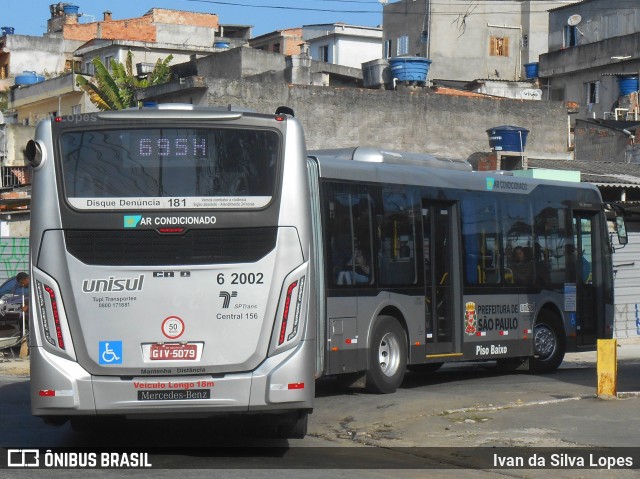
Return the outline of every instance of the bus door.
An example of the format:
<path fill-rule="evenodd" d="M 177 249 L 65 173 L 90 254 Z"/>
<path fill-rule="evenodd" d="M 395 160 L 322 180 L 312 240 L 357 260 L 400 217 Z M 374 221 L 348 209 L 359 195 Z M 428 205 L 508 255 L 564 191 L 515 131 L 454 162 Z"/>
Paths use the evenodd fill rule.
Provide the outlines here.
<path fill-rule="evenodd" d="M 425 327 L 427 350 L 427 356 L 452 353 L 456 352 L 456 324 L 454 320 L 455 310 L 454 304 L 455 292 L 459 291 L 455 284 L 460 280 L 453 267 L 453 258 L 454 248 L 457 243 L 454 233 L 454 221 L 455 209 L 453 204 L 423 200 L 422 205 L 423 227 L 424 273 L 425 281 Z"/>
<path fill-rule="evenodd" d="M 596 288 L 594 286 L 600 276 L 598 271 L 599 262 L 594 260 L 593 248 L 597 245 L 594 236 L 596 229 L 595 219 L 596 215 L 589 212 L 574 212 L 573 219 L 574 247 L 569 247 L 567 254 L 567 282 L 576 284 L 576 344 L 585 346 L 595 344 L 598 335 L 597 324 L 597 316 L 603 312 L 597 310 Z"/>

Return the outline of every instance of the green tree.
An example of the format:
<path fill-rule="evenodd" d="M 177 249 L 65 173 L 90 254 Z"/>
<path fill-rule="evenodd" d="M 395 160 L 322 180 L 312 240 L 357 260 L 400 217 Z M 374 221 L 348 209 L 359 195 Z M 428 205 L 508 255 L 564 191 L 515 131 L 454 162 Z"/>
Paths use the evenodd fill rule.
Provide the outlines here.
<path fill-rule="evenodd" d="M 119 110 L 138 106 L 138 102 L 135 98 L 135 91 L 150 86 L 167 82 L 171 75 L 169 64 L 173 57 L 171 54 L 164 59 L 158 59 L 152 72 L 144 78 L 138 78 L 133 72 L 133 56 L 131 51 L 129 50 L 124 64 L 112 59 L 110 64 L 111 72 L 97 56 L 92 61 L 95 71 L 94 75 L 89 81 L 82 75 L 76 75 L 76 84 L 89 94 L 91 102 L 101 111 L 110 110 Z"/>

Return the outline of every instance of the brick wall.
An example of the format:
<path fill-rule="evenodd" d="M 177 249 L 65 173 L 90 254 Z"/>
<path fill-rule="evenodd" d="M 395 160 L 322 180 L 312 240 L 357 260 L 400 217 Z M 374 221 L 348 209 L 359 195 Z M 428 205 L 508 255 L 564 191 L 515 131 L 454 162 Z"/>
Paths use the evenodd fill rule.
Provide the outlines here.
<path fill-rule="evenodd" d="M 217 29 L 219 25 L 218 16 L 214 14 L 192 12 L 155 8 L 151 12 L 151 16 L 154 23 L 163 23 L 196 26 L 208 27 Z"/>
<path fill-rule="evenodd" d="M 95 38 L 153 42 L 157 41 L 156 23 L 202 27 L 218 29 L 218 15 L 162 9 L 153 9 L 149 13 L 137 18 L 118 20 L 111 20 L 81 24 L 64 24 L 63 29 L 63 35 L 64 39 L 88 41 Z"/>
<path fill-rule="evenodd" d="M 284 55 L 296 55 L 300 53 L 300 44 L 304 41 L 302 37 L 302 27 L 297 29 L 291 29 L 283 31 L 283 47 L 281 51 Z"/>
<path fill-rule="evenodd" d="M 151 22 L 152 16 L 145 17 L 134 19 L 95 22 L 86 24 L 65 24 L 63 28 L 63 35 L 65 39 L 89 41 L 94 38 L 115 39 L 122 40 L 143 41 L 152 42 L 156 41 L 156 28 Z"/>

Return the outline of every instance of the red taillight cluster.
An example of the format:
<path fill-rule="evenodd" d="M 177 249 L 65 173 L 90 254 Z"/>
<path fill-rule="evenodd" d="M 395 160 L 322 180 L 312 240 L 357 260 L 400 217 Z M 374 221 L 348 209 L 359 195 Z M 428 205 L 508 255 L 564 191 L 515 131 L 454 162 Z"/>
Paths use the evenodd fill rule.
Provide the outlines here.
<path fill-rule="evenodd" d="M 285 342 L 285 338 L 288 342 L 291 340 L 297 335 L 300 318 L 305 278 L 304 276 L 288 285 L 284 306 L 278 342 L 278 346 L 280 346 Z M 294 291 L 297 287 L 297 295 L 295 299 L 295 304 L 293 318 L 293 322 L 291 326 L 291 330 L 288 336 L 286 334 L 290 320 L 289 316 L 293 305 L 291 304 Z"/>
<path fill-rule="evenodd" d="M 56 344 L 55 340 L 51 337 L 49 326 L 49 322 L 44 299 L 42 292 L 43 288 L 49 297 L 57 342 L 57 346 L 61 349 L 65 350 L 65 345 L 63 337 L 57 300 L 55 292 L 52 288 L 38 281 L 36 283 L 37 287 L 38 299 L 40 310 L 40 315 L 46 340 L 51 344 L 55 346 Z"/>
<path fill-rule="evenodd" d="M 279 338 L 278 345 L 282 345 L 284 343 L 288 321 L 288 319 L 292 294 L 293 291 L 298 284 L 298 282 L 296 281 L 288 286 L 284 309 Z"/>

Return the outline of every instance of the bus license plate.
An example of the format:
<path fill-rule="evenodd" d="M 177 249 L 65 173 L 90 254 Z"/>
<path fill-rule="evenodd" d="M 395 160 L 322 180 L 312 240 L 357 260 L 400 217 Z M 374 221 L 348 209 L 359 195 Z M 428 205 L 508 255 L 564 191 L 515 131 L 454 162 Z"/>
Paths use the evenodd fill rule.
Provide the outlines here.
<path fill-rule="evenodd" d="M 150 349 L 150 354 L 149 358 L 152 360 L 197 360 L 197 344 L 173 344 L 169 343 L 167 344 L 151 344 Z"/>

